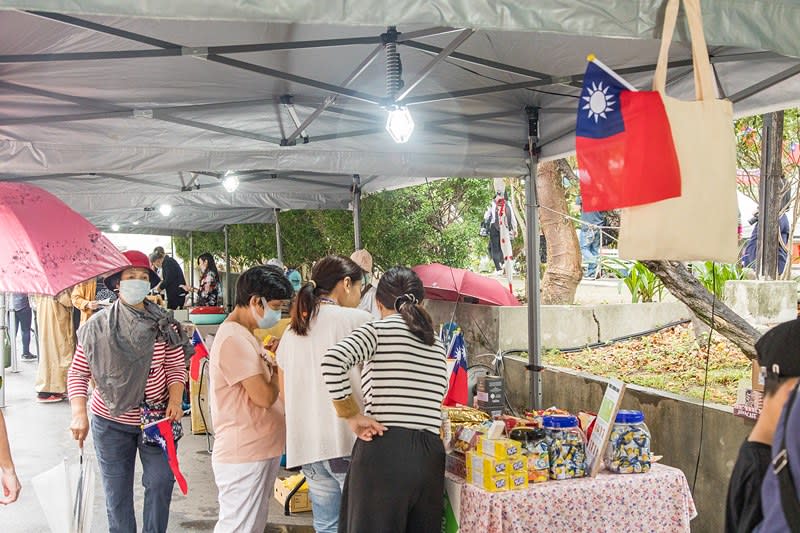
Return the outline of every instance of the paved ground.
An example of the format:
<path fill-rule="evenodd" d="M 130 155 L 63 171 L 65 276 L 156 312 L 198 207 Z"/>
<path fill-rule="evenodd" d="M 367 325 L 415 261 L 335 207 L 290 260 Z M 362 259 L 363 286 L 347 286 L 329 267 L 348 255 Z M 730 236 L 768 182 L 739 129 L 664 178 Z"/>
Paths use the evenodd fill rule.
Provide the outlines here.
<path fill-rule="evenodd" d="M 11 439 L 12 452 L 23 488 L 20 498 L 14 505 L 0 508 L 0 530 L 4 533 L 36 533 L 48 531 L 44 510 L 31 485 L 31 477 L 51 468 L 64 459 L 77 460 L 78 450 L 68 431 L 71 410 L 66 402 L 54 404 L 40 404 L 35 401 L 34 387 L 36 363 L 20 362 L 20 373 L 13 374 L 7 369 L 6 407 L 4 411 Z M 189 487 L 189 496 L 183 496 L 176 486 L 171 507 L 170 532 L 204 532 L 213 530 L 218 511 L 216 487 L 213 480 L 205 436 L 187 434 L 180 442 L 179 457 L 182 471 L 187 479 Z M 267 532 L 312 533 L 310 512 L 290 517 L 285 517 L 281 506 L 273 499 L 270 511 L 271 524 Z M 94 507 L 95 511 L 92 531 L 99 533 L 107 531 L 105 504 L 98 478 Z M 138 486 L 135 496 L 138 520 L 141 527 L 141 509 L 144 491 Z M 87 452 L 93 453 L 93 444 L 89 441 L 86 445 Z M 189 429 L 189 420 L 187 416 L 184 420 L 184 428 Z M 140 466 L 137 461 L 137 479 L 140 475 Z"/>

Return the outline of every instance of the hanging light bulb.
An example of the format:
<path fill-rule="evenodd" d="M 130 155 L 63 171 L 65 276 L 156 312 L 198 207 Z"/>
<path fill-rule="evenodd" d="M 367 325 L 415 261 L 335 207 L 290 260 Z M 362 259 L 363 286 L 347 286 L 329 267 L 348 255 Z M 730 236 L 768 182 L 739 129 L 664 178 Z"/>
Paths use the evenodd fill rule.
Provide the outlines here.
<path fill-rule="evenodd" d="M 116 223 L 113 223 L 111 226 L 111 230 L 114 232 L 118 232 L 120 229 L 120 225 Z"/>
<path fill-rule="evenodd" d="M 386 126 L 387 131 L 396 143 L 406 143 L 410 138 L 413 132 L 415 124 L 409 110 L 403 106 L 398 107 L 394 106 L 388 110 L 388 114 Z"/>
<path fill-rule="evenodd" d="M 169 204 L 161 204 L 158 209 L 159 209 L 160 214 L 165 217 L 169 217 L 172 212 L 173 207 Z"/>
<path fill-rule="evenodd" d="M 237 174 L 231 171 L 227 171 L 222 181 L 223 186 L 227 192 L 232 193 L 238 189 L 240 182 L 239 178 Z"/>

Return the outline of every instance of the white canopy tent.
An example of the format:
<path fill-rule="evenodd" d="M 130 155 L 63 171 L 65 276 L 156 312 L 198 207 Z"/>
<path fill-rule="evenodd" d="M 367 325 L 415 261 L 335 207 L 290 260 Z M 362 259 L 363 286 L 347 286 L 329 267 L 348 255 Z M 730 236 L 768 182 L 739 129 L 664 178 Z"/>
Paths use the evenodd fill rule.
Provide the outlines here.
<path fill-rule="evenodd" d="M 343 207 L 353 198 L 354 175 L 362 182 L 355 192 L 404 186 L 421 181 L 408 176 L 535 176 L 536 160 L 557 158 L 574 151 L 574 122 L 586 54 L 593 53 L 640 89 L 648 88 L 658 50 L 657 30 L 663 10 L 662 0 L 544 0 L 534 5 L 517 0 L 478 3 L 459 0 L 378 2 L 374 0 L 315 2 L 220 2 L 177 0 L 166 5 L 137 1 L 62 0 L 0 1 L 0 7 L 49 11 L 0 11 L 0 179 L 31 180 L 57 194 L 90 218 L 110 221 L 107 211 L 132 212 L 163 202 L 215 210 L 234 206 L 245 220 L 253 209 Z M 794 106 L 800 101 L 800 50 L 794 22 L 800 19 L 800 1 L 738 0 L 723 2 L 703 1 L 708 46 L 720 93 L 734 102 L 737 116 Z M 672 48 L 668 87 L 673 96 L 689 97 L 693 92 L 689 47 L 681 30 Z M 408 144 L 395 144 L 384 130 L 386 105 L 407 105 L 417 126 Z M 533 183 L 528 179 L 528 273 L 538 273 L 538 228 Z M 538 366 L 539 346 L 538 312 L 529 312 L 529 358 Z M 233 195 L 218 187 L 221 174 L 232 170 L 247 178 Z M 532 311 L 538 307 L 538 276 L 529 275 Z M 395 46 L 402 61 L 402 70 L 388 68 Z M 386 89 L 386 80 L 400 76 L 406 86 Z"/>

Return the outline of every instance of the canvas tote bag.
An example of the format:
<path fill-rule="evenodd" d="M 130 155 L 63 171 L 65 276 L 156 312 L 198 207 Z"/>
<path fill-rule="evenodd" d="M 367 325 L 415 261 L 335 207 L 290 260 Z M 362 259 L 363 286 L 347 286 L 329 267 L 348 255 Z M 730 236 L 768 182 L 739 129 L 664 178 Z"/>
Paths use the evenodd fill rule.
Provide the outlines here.
<path fill-rule="evenodd" d="M 672 131 L 681 174 L 682 196 L 622 210 L 619 243 L 619 257 L 626 259 L 642 259 L 687 261 L 704 260 L 734 263 L 738 256 L 737 229 L 738 206 L 736 192 L 736 150 L 731 101 L 716 98 L 715 86 L 703 31 L 699 0 L 683 0 L 690 30 L 696 101 L 683 101 L 667 96 L 665 90 L 669 48 L 675 27 L 680 0 L 669 0 L 666 9 L 661 46 L 652 88 L 661 93 Z"/>

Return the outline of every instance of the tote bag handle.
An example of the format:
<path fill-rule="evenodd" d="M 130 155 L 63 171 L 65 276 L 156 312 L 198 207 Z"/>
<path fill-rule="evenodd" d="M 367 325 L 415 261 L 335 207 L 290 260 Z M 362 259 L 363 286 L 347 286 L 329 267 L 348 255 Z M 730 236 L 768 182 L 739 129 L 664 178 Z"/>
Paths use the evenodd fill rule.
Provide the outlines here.
<path fill-rule="evenodd" d="M 716 99 L 717 95 L 714 82 L 704 34 L 700 4 L 698 0 L 668 0 L 663 27 L 661 45 L 656 69 L 653 81 L 653 89 L 665 94 L 669 49 L 674 34 L 679 6 L 682 1 L 685 9 L 690 34 L 695 85 L 696 101 Z"/>

